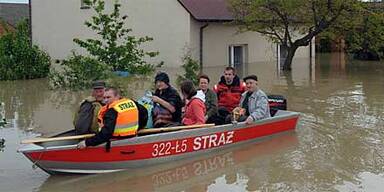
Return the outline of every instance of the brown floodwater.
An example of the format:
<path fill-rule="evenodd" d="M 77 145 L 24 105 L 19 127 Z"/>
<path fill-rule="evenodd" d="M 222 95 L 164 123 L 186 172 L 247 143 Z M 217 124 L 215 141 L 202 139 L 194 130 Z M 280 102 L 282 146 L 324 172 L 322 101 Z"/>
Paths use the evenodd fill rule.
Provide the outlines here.
<path fill-rule="evenodd" d="M 88 92 L 55 91 L 48 89 L 47 79 L 20 81 L 0 81 L 0 101 L 5 103 L 4 112 L 8 124 L 0 128 L 0 140 L 5 139 L 4 145 L 0 143 L 0 191 L 147 191 L 344 191 L 383 191 L 384 184 L 384 62 L 366 62 L 350 60 L 343 54 L 318 54 L 313 61 L 295 59 L 292 72 L 287 74 L 276 70 L 276 63 L 248 63 L 241 74 L 258 74 L 260 87 L 267 93 L 284 95 L 288 101 L 288 109 L 302 113 L 296 131 L 270 138 L 258 143 L 247 144 L 198 157 L 139 169 L 99 175 L 49 175 L 37 168 L 21 154 L 17 152 L 21 140 L 42 135 L 48 135 L 71 128 L 73 113 L 82 99 Z M 133 98 L 139 98 L 148 89 L 152 88 L 153 78 L 148 80 L 138 79 L 126 83 L 130 90 L 127 94 Z M 224 66 L 204 68 L 213 83 L 217 81 L 223 70 Z M 182 73 L 180 69 L 163 69 L 170 73 L 171 79 Z"/>

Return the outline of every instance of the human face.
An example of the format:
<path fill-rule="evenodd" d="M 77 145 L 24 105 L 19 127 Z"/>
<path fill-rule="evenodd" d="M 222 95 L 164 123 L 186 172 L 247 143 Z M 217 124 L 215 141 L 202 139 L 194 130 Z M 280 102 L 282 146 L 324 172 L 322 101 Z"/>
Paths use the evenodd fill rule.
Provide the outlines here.
<path fill-rule="evenodd" d="M 112 90 L 109 90 L 105 92 L 104 96 L 104 100 L 107 105 L 108 105 L 115 101 L 119 99 L 120 98 L 116 95 L 114 93 Z"/>
<path fill-rule="evenodd" d="M 155 83 L 156 89 L 163 90 L 167 88 L 168 88 L 168 86 L 165 82 L 161 81 L 156 81 L 156 85 Z"/>
<path fill-rule="evenodd" d="M 95 97 L 96 101 L 102 102 L 100 101 L 102 101 L 104 97 L 105 89 L 103 88 L 99 88 L 97 89 L 93 89 L 92 96 Z"/>
<path fill-rule="evenodd" d="M 227 85 L 228 85 L 232 84 L 233 80 L 235 76 L 235 75 L 233 70 L 225 70 L 224 73 L 224 77 Z"/>
<path fill-rule="evenodd" d="M 199 83 L 199 87 L 202 91 L 206 92 L 208 88 L 208 84 L 209 84 L 207 79 L 203 78 L 200 78 Z"/>
<path fill-rule="evenodd" d="M 257 90 L 257 81 L 256 81 L 252 79 L 247 79 L 245 83 L 246 83 L 247 90 L 251 92 L 253 92 Z"/>

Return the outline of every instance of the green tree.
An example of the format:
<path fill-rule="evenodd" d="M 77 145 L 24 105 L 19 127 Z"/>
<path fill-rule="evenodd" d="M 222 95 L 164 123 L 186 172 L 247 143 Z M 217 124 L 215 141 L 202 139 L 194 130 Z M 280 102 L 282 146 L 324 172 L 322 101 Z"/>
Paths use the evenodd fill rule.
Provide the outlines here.
<path fill-rule="evenodd" d="M 282 70 L 291 70 L 292 60 L 297 49 L 302 46 L 308 46 L 311 41 L 315 36 L 336 25 L 341 28 L 345 26 L 340 21 L 344 18 L 353 19 L 355 14 L 360 12 L 361 2 L 357 0 L 230 0 L 230 6 L 235 18 L 235 23 L 239 24 L 241 31 L 253 31 L 258 32 L 267 37 L 274 42 L 278 43 L 287 49 L 287 56 Z"/>
<path fill-rule="evenodd" d="M 153 72 L 155 66 L 146 62 L 143 57 L 155 57 L 159 52 L 147 52 L 140 48 L 140 45 L 146 42 L 154 40 L 152 38 L 147 36 L 138 38 L 129 34 L 132 30 L 124 26 L 128 15 L 120 15 L 120 9 L 121 5 L 116 1 L 114 1 L 112 13 L 105 13 L 105 0 L 86 0 L 85 4 L 95 11 L 95 15 L 91 17 L 91 20 L 84 22 L 86 26 L 96 32 L 99 38 L 82 40 L 75 38 L 74 41 L 76 43 L 81 47 L 86 49 L 89 53 L 100 61 L 110 66 L 114 72 L 119 70 L 128 71 L 131 73 L 146 74 Z"/>
<path fill-rule="evenodd" d="M 196 85 L 198 85 L 198 78 L 200 70 L 200 66 L 199 62 L 193 59 L 190 55 L 191 54 L 186 54 L 182 59 L 183 63 L 182 68 L 183 68 L 185 72 L 184 75 L 178 75 L 177 79 L 177 83 L 180 84 L 185 80 L 190 80 Z"/>
<path fill-rule="evenodd" d="M 363 59 L 369 55 L 372 55 L 376 60 L 380 57 L 384 58 L 384 9 L 384 5 L 373 3 L 365 3 L 365 8 L 364 13 L 360 15 L 360 18 L 357 23 L 352 29 L 340 34 L 345 37 L 347 46 L 347 50 L 355 54 L 359 58 Z"/>
<path fill-rule="evenodd" d="M 32 79 L 45 77 L 48 75 L 51 62 L 48 54 L 41 50 L 35 45 L 33 45 L 29 36 L 29 29 L 28 25 L 27 20 L 19 22 L 16 28 L 16 31 L 6 30 L 6 33 L 0 37 L 0 80 Z"/>

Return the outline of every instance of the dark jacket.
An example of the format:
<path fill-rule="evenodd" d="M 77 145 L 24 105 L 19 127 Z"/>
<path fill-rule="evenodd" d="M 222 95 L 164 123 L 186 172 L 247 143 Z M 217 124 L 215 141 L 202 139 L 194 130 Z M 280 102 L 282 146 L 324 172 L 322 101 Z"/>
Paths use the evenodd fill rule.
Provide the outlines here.
<path fill-rule="evenodd" d="M 96 133 L 98 132 L 98 128 L 97 117 L 98 112 L 102 106 L 103 105 L 99 102 L 94 99 L 96 98 L 90 96 L 83 101 L 80 106 L 79 109 L 75 115 L 74 119 L 74 123 L 75 131 L 77 135 L 92 133 Z"/>
<path fill-rule="evenodd" d="M 242 83 L 237 75 L 236 75 L 233 80 L 232 84 L 227 86 L 224 76 L 222 76 L 220 81 L 216 86 L 215 84 L 214 90 L 217 94 L 218 102 L 218 106 L 220 107 L 224 107 L 230 112 L 236 107 L 238 106 L 240 101 L 241 95 L 245 90 L 245 86 L 243 82 Z"/>
<path fill-rule="evenodd" d="M 181 121 L 181 110 L 183 106 L 183 104 L 180 96 L 176 90 L 173 87 L 169 86 L 169 87 L 161 92 L 161 94 L 160 95 L 160 90 L 156 90 L 154 94 L 155 95 L 171 104 L 175 108 L 175 112 L 173 113 L 172 114 L 172 121 L 180 123 Z M 156 119 L 155 115 L 153 118 Z M 157 126 L 155 125 L 154 125 L 155 127 Z"/>
<path fill-rule="evenodd" d="M 218 107 L 217 96 L 215 92 L 210 89 L 207 89 L 207 92 L 205 94 L 205 102 L 206 110 L 207 110 L 206 114 L 208 117 L 208 118 L 212 117 L 212 116 L 217 114 Z"/>
<path fill-rule="evenodd" d="M 115 128 L 118 112 L 116 112 L 113 108 L 109 108 L 106 112 L 103 118 L 104 127 L 102 127 L 99 133 L 98 133 L 93 137 L 89 138 L 85 140 L 86 144 L 86 146 L 95 146 L 103 143 L 109 141 L 112 137 Z M 138 107 L 139 113 L 139 129 L 144 128 L 146 125 L 148 117 L 148 114 L 146 108 L 140 104 L 135 101 L 136 106 Z"/>

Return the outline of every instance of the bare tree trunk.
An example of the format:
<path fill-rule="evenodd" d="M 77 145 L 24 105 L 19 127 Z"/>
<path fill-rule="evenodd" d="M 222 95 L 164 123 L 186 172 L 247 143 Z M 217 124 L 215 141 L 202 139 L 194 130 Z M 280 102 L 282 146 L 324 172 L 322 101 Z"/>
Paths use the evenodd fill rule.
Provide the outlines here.
<path fill-rule="evenodd" d="M 293 58 L 298 47 L 296 46 L 290 46 L 292 47 L 287 47 L 287 51 L 288 53 L 284 63 L 283 70 L 285 71 L 289 71 L 293 68 L 291 68 Z"/>

